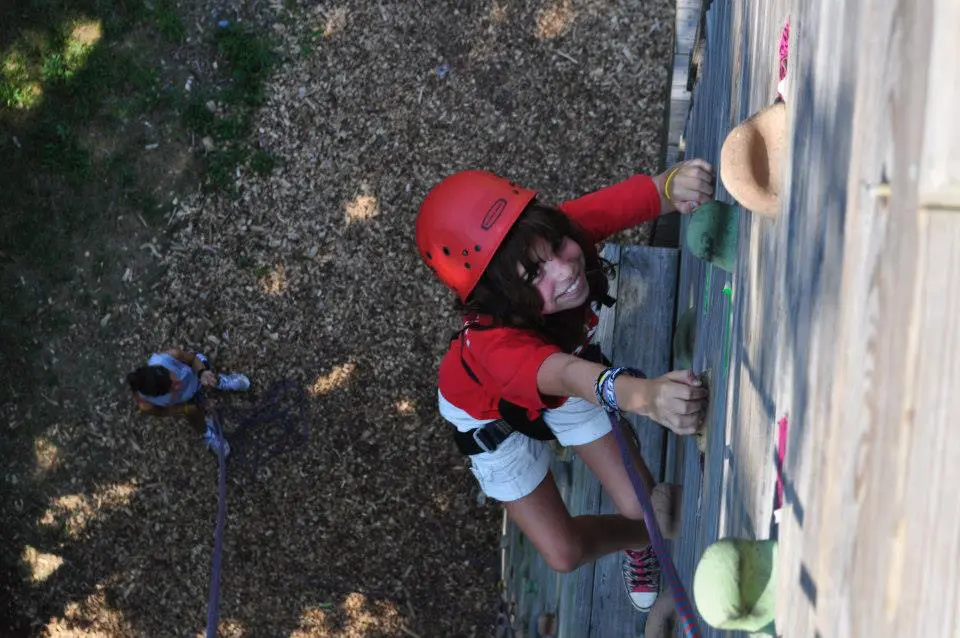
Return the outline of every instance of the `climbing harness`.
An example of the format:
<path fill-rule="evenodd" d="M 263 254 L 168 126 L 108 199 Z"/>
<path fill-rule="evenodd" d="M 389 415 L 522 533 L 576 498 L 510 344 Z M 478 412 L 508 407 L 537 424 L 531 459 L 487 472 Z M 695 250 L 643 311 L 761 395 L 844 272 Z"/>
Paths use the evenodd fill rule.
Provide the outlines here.
<path fill-rule="evenodd" d="M 536 419 L 529 419 L 526 409 L 501 398 L 498 404 L 498 410 L 502 418 L 488 422 L 480 427 L 465 431 L 454 430 L 453 435 L 454 441 L 461 453 L 468 456 L 493 451 L 515 431 L 532 439 L 543 441 L 555 440 L 556 436 L 543 419 L 542 410 Z M 582 359 L 609 365 L 610 363 L 596 344 L 590 343 L 577 356 Z M 480 386 L 480 380 L 464 359 L 461 349 L 460 362 L 470 378 Z M 462 338 L 462 331 L 453 337 Z M 608 297 L 611 306 L 615 300 Z"/>

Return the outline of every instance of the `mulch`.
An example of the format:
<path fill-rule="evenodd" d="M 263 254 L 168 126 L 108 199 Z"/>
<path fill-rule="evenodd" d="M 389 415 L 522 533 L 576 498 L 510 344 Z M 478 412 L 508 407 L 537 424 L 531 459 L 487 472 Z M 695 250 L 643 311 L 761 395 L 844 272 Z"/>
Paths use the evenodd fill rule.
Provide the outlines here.
<path fill-rule="evenodd" d="M 80 326 L 50 346 L 72 358 L 111 359 L 111 368 L 91 367 L 82 392 L 48 399 L 64 408 L 39 446 L 32 480 L 45 482 L 49 500 L 32 510 L 51 540 L 32 562 L 60 564 L 20 602 L 35 610 L 39 635 L 192 636 L 205 625 L 216 495 L 216 462 L 184 424 L 136 416 L 121 376 L 157 349 L 175 346 L 201 349 L 223 370 L 247 372 L 255 384 L 250 396 L 217 395 L 231 433 L 275 384 L 292 381 L 305 392 L 303 405 L 269 436 L 291 441 L 288 450 L 260 459 L 238 454 L 229 466 L 220 631 L 222 636 L 489 636 L 498 606 L 500 507 L 479 497 L 475 482 L 436 412 L 435 370 L 456 322 L 451 297 L 418 260 L 411 232 L 418 203 L 432 185 L 455 169 L 486 168 L 541 191 L 543 200 L 558 202 L 640 172 L 655 172 L 661 162 L 665 105 L 672 61 L 672 6 L 665 1 L 383 2 L 357 1 L 338 3 L 255 2 L 237 17 L 272 35 L 281 58 L 254 124 L 254 141 L 277 161 L 266 177 L 242 170 L 236 175 L 237 196 L 203 192 L 182 195 L 154 243 L 129 248 L 147 261 L 125 275 L 126 292 L 110 310 L 113 324 L 126 327 L 108 344 L 95 338 L 102 326 Z M 643 242 L 646 228 L 625 237 Z"/>

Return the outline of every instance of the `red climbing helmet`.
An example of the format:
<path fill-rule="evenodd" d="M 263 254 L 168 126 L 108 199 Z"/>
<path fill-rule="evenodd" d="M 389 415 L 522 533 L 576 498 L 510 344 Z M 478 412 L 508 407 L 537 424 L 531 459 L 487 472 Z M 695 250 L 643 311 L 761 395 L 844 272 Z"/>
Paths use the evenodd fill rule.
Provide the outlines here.
<path fill-rule="evenodd" d="M 520 187 L 487 171 L 471 170 L 457 173 L 444 179 L 429 192 L 420 207 L 416 222 L 416 242 L 421 258 L 434 271 L 441 281 L 456 292 L 463 302 L 470 295 L 503 240 L 523 210 L 536 197 L 536 191 Z"/>

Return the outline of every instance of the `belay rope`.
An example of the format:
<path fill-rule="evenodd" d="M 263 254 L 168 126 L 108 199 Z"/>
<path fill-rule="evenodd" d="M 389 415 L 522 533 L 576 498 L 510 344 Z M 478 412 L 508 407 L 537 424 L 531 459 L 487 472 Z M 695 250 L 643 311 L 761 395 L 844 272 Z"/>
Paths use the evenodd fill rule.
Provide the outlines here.
<path fill-rule="evenodd" d="M 219 618 L 219 584 L 222 560 L 222 545 L 226 511 L 226 460 L 222 444 L 218 449 L 218 504 L 214 540 L 214 544 L 206 629 L 206 638 L 214 638 L 217 634 L 217 629 Z M 212 420 L 216 435 L 222 439 L 222 421 L 216 410 L 211 410 Z"/>
<path fill-rule="evenodd" d="M 684 636 L 691 638 L 701 638 L 701 630 L 692 605 L 680 579 L 673 561 L 655 518 L 653 505 L 631 457 L 625 438 L 619 427 L 619 412 L 605 407 L 616 440 L 625 466 L 636 495 L 641 506 L 651 545 L 659 562 L 677 611 L 678 621 Z M 627 372 L 636 377 L 643 377 L 640 371 L 627 367 Z"/>
<path fill-rule="evenodd" d="M 231 437 L 235 439 L 234 464 L 240 467 L 246 467 L 254 477 L 262 463 L 272 457 L 303 445 L 307 442 L 309 432 L 306 419 L 302 419 L 306 393 L 294 382 L 284 382 L 272 386 L 263 399 L 251 410 L 232 409 L 224 412 L 237 418 L 238 425 Z M 222 563 L 222 548 L 226 514 L 226 459 L 221 446 L 218 450 L 218 501 L 207 613 L 206 638 L 216 638 L 219 621 L 220 579 Z M 214 432 L 223 439 L 223 420 L 219 411 L 213 408 L 210 412 Z"/>
<path fill-rule="evenodd" d="M 239 419 L 233 437 L 236 441 L 236 463 L 242 467 L 246 465 L 255 475 L 263 461 L 305 444 L 309 435 L 306 420 L 300 418 L 305 396 L 302 389 L 290 381 L 273 386 L 262 401 Z M 659 562 L 677 610 L 679 625 L 687 638 L 699 638 L 702 634 L 692 605 L 680 579 L 656 520 L 652 503 L 631 457 L 627 443 L 619 426 L 618 410 L 606 409 L 628 475 L 642 509 L 651 545 Z M 226 459 L 221 448 L 218 453 L 218 502 L 207 615 L 206 638 L 216 638 L 219 620 L 220 578 L 222 563 L 222 547 L 226 513 Z M 216 435 L 222 436 L 222 418 L 217 410 L 210 410 Z M 627 369 L 634 376 L 643 376 L 638 370 Z"/>
<path fill-rule="evenodd" d="M 224 412 L 227 419 L 237 424 L 231 435 L 231 465 L 244 468 L 250 475 L 255 476 L 263 464 L 272 457 L 283 454 L 306 444 L 309 433 L 308 421 L 305 417 L 306 394 L 300 385 L 291 380 L 274 384 L 252 408 L 233 408 Z"/>

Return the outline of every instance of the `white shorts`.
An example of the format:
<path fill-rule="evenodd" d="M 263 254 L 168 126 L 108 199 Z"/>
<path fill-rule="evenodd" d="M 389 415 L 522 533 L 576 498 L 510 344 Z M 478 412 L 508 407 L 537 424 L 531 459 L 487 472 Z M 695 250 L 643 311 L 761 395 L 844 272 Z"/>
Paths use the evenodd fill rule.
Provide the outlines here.
<path fill-rule="evenodd" d="M 484 493 L 489 497 L 504 502 L 514 501 L 532 493 L 545 478 L 551 462 L 547 442 L 533 439 L 515 431 L 493 451 L 470 456 L 472 471 Z M 603 409 L 579 397 L 571 397 L 559 408 L 545 410 L 543 414 L 545 422 L 563 446 L 575 446 L 587 444 L 597 440 L 612 431 L 609 418 Z M 439 392 L 440 414 L 463 432 L 490 422 L 474 419 L 447 401 Z"/>

